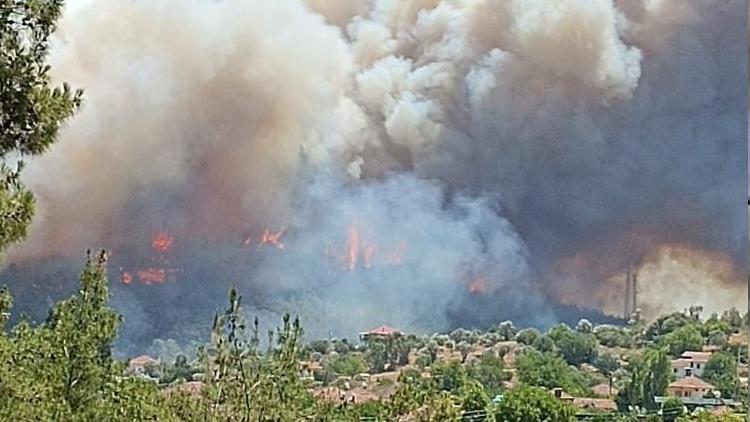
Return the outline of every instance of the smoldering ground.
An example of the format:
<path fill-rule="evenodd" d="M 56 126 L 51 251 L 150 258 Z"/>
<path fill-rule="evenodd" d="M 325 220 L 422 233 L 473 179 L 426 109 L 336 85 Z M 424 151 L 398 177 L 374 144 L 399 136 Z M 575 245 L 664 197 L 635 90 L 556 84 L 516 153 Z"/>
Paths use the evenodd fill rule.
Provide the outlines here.
<path fill-rule="evenodd" d="M 675 0 L 648 1 L 510 0 L 217 1 L 124 1 L 70 1 L 58 31 L 51 60 L 55 78 L 86 89 L 85 107 L 64 128 L 59 143 L 46 155 L 30 163 L 24 180 L 38 194 L 39 210 L 30 237 L 11 252 L 10 264 L 33 266 L 44 259 L 78 258 L 87 247 L 111 248 L 118 270 L 148 258 L 152 233 L 166 231 L 175 239 L 169 263 L 178 269 L 175 281 L 162 285 L 117 285 L 113 300 L 133 323 L 148 328 L 164 314 L 184 315 L 215 311 L 230 283 L 237 283 L 253 307 L 269 313 L 300 312 L 312 334 L 338 330 L 345 336 L 382 321 L 414 330 L 440 329 L 464 322 L 487 324 L 512 317 L 540 325 L 561 319 L 558 302 L 620 313 L 626 266 L 643 267 L 642 291 L 675 291 L 675 285 L 691 285 L 709 310 L 729 305 L 746 306 L 745 253 L 746 139 L 746 7 L 741 1 Z M 649 315 L 691 305 L 692 297 L 649 295 L 639 300 Z M 283 230 L 284 249 L 257 246 L 262 232 Z M 14 285 L 51 278 L 39 267 L 23 280 L 6 275 Z M 710 301 L 716 289 L 732 292 L 736 301 Z M 357 234 L 356 266 L 351 264 L 352 237 L 352 226 Z M 252 251 L 241 248 L 246 237 L 252 238 Z M 398 250 L 402 256 L 398 264 L 388 260 Z"/>

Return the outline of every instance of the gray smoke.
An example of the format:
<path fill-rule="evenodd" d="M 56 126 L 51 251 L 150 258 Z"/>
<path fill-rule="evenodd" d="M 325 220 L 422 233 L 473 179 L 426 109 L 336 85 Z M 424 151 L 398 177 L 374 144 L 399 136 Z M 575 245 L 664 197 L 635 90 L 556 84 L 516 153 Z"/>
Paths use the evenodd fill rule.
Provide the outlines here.
<path fill-rule="evenodd" d="M 531 323 L 548 324 L 559 317 L 547 305 L 561 302 L 619 312 L 627 263 L 645 270 L 639 280 L 650 292 L 686 279 L 703 279 L 697 293 L 719 289 L 745 293 L 746 215 L 740 206 L 746 194 L 746 4 L 740 1 L 678 0 L 457 0 L 264 1 L 71 0 L 60 26 L 52 60 L 55 77 L 86 88 L 86 104 L 50 153 L 30 163 L 25 180 L 39 196 L 40 210 L 29 239 L 13 251 L 10 262 L 21 263 L 49 256 L 78 256 L 88 247 L 104 246 L 123 257 L 148 252 L 151 233 L 162 229 L 173 235 L 180 276 L 169 286 L 120 286 L 151 291 L 116 298 L 145 325 L 153 322 L 142 296 L 161 299 L 164 309 L 196 306 L 211 310 L 231 281 L 239 284 L 258 311 L 301 313 L 311 331 L 351 333 L 385 322 L 417 330 L 444 328 L 457 320 L 486 321 L 522 316 Z M 650 297 L 641 301 L 649 314 L 687 306 L 688 298 Z M 281 231 L 284 249 L 256 243 L 264 230 Z M 660 267 L 665 257 L 685 263 L 679 276 Z M 745 294 L 735 294 L 736 301 L 704 302 L 708 308 L 730 305 L 746 306 Z M 345 264 L 353 236 L 357 238 L 356 265 Z M 471 307 L 472 297 L 491 300 L 492 306 Z M 253 249 L 242 252 L 244 235 L 252 236 Z"/>

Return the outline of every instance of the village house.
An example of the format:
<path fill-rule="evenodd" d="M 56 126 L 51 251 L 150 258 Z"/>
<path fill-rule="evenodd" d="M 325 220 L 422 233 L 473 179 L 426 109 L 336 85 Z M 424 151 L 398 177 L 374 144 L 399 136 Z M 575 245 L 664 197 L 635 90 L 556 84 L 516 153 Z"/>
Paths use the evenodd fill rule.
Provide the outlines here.
<path fill-rule="evenodd" d="M 705 367 L 712 354 L 711 352 L 697 351 L 685 351 L 679 358 L 672 360 L 671 364 L 673 375 L 677 378 L 684 378 L 693 376 L 698 377 L 702 376 Z"/>
<path fill-rule="evenodd" d="M 400 331 L 387 325 L 381 325 L 381 326 L 359 334 L 360 341 L 368 341 L 378 339 L 385 339 L 393 337 L 398 337 L 404 334 Z"/>
<path fill-rule="evenodd" d="M 136 375 L 143 376 L 148 375 L 148 367 L 155 367 L 159 365 L 159 361 L 147 355 L 143 355 L 133 358 L 128 361 L 128 371 Z"/>
<path fill-rule="evenodd" d="M 680 378 L 669 384 L 667 390 L 668 396 L 682 398 L 702 398 L 710 393 L 714 394 L 715 387 L 711 384 L 701 379 L 694 376 L 687 376 L 689 377 Z"/>
<path fill-rule="evenodd" d="M 659 404 L 663 403 L 671 397 L 679 398 L 685 406 L 692 410 L 698 408 L 706 409 L 711 412 L 718 411 L 724 411 L 735 408 L 740 404 L 729 398 L 723 398 L 720 391 L 716 391 L 713 385 L 699 378 L 692 376 L 683 378 L 680 378 L 669 384 L 667 391 L 668 396 L 664 397 L 655 397 L 655 402 Z"/>

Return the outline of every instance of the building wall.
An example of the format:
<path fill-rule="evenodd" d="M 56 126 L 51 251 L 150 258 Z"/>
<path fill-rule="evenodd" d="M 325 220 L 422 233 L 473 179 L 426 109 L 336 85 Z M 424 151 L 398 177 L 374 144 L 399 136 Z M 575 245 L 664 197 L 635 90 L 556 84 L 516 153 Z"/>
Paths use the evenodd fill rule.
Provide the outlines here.
<path fill-rule="evenodd" d="M 669 387 L 667 391 L 668 395 L 674 397 L 681 397 L 702 398 L 705 394 L 709 392 L 709 389 L 703 389 L 684 387 Z"/>

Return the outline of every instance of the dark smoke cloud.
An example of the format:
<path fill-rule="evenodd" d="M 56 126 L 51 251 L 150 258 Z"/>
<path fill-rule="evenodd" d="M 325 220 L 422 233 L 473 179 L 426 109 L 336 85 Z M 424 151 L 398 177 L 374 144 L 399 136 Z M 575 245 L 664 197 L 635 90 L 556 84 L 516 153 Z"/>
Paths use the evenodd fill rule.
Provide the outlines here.
<path fill-rule="evenodd" d="M 29 240 L 11 252 L 10 261 L 18 265 L 50 257 L 78 257 L 88 246 L 112 249 L 115 272 L 149 259 L 152 233 L 166 231 L 175 239 L 169 263 L 179 270 L 173 283 L 159 286 L 117 285 L 114 301 L 133 324 L 126 336 L 144 339 L 171 334 L 182 321 L 215 311 L 230 284 L 238 283 L 254 310 L 273 315 L 288 310 L 301 314 L 313 335 L 334 331 L 344 335 L 385 322 L 421 331 L 514 318 L 542 326 L 563 318 L 559 301 L 619 313 L 626 264 L 640 267 L 644 293 L 683 285 L 698 293 L 691 297 L 650 295 L 639 299 L 649 315 L 690 305 L 695 296 L 706 298 L 707 309 L 745 304 L 746 215 L 740 205 L 746 194 L 746 65 L 746 6 L 742 1 L 424 0 L 148 1 L 70 1 L 51 58 L 56 77 L 87 89 L 86 104 L 51 152 L 30 164 L 25 180 L 39 195 L 40 210 Z M 356 268 L 345 270 L 340 256 L 349 245 L 353 226 L 361 243 Z M 257 244 L 260 233 L 284 229 L 284 250 Z M 712 302 L 708 293 L 719 288 L 734 294 Z M 402 247 L 399 265 L 386 260 Z M 254 240 L 250 249 L 241 244 L 248 235 Z"/>

